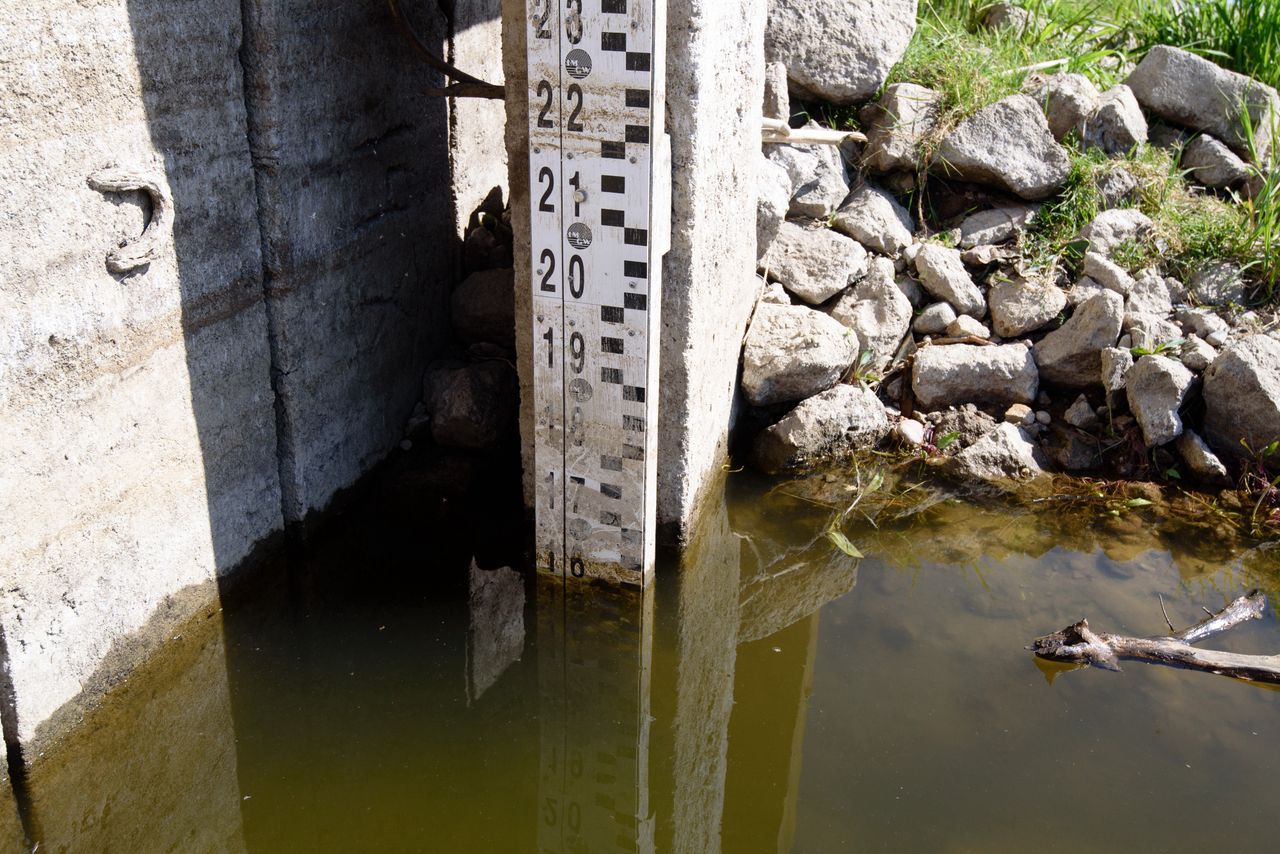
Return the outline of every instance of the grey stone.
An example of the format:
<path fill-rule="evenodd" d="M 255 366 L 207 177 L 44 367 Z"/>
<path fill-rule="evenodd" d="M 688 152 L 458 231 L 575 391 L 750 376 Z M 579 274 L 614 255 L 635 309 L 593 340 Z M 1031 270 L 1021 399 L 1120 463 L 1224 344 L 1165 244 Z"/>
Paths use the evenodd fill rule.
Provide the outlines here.
<path fill-rule="evenodd" d="M 1149 143 L 1153 146 L 1174 154 L 1179 153 L 1185 146 L 1191 137 L 1190 133 L 1183 129 L 1159 122 L 1149 124 L 1148 133 Z"/>
<path fill-rule="evenodd" d="M 948 461 L 945 469 L 949 475 L 961 480 L 977 481 L 997 486 L 1030 480 L 1046 472 L 1047 461 L 1036 442 L 1024 429 L 1010 423 L 1001 423 L 979 441 L 962 450 Z"/>
<path fill-rule="evenodd" d="M 1200 308 L 1182 307 L 1177 311 L 1175 318 L 1185 328 L 1205 339 L 1216 332 L 1229 333 L 1231 327 L 1221 316 L 1207 308 Z"/>
<path fill-rule="evenodd" d="M 868 140 L 863 157 L 864 164 L 873 172 L 886 172 L 896 170 L 914 170 L 918 168 L 922 142 L 932 130 L 936 122 L 941 96 L 938 92 L 912 83 L 900 83 L 889 86 L 876 104 L 866 112 L 864 123 Z"/>
<path fill-rule="evenodd" d="M 1196 137 L 1185 146 L 1179 165 L 1184 170 L 1189 170 L 1191 179 L 1205 186 L 1217 189 L 1229 189 L 1243 184 L 1251 175 L 1250 167 L 1225 144 L 1211 135 L 1203 134 Z"/>
<path fill-rule="evenodd" d="M 895 283 L 899 289 L 911 304 L 914 308 L 920 308 L 926 305 L 928 301 L 928 296 L 923 290 L 917 281 L 908 277 L 900 275 L 896 276 Z M 897 266 L 895 263 L 895 272 L 897 272 Z"/>
<path fill-rule="evenodd" d="M 1126 388 L 1126 380 L 1129 370 L 1133 367 L 1134 359 L 1131 350 L 1126 348 L 1111 347 L 1101 351 L 1101 365 L 1100 378 L 1102 386 L 1107 393 L 1107 403 L 1113 410 L 1120 400 L 1125 398 L 1123 394 Z"/>
<path fill-rule="evenodd" d="M 1073 308 L 1077 307 L 1098 294 L 1111 291 L 1095 280 L 1087 276 L 1080 279 L 1066 294 L 1067 304 Z"/>
<path fill-rule="evenodd" d="M 985 339 L 989 338 L 991 334 L 990 330 L 978 320 L 967 315 L 960 315 L 948 325 L 945 331 L 948 336 L 957 338 L 974 337 Z"/>
<path fill-rule="evenodd" d="M 1139 185 L 1138 179 L 1128 170 L 1121 168 L 1112 168 L 1097 174 L 1095 178 L 1095 185 L 1098 192 L 1100 210 L 1106 210 L 1129 206 L 1134 202 Z"/>
<path fill-rule="evenodd" d="M 759 192 L 758 197 L 756 231 L 758 260 L 763 262 L 785 219 L 790 204 L 793 187 L 789 175 L 781 164 L 763 157 L 759 163 Z"/>
<path fill-rule="evenodd" d="M 841 384 L 805 400 L 780 421 L 759 434 L 753 447 L 752 462 L 766 473 L 773 473 L 809 462 L 836 450 L 873 448 L 889 433 L 891 424 L 884 407 L 873 391 L 859 386 Z"/>
<path fill-rule="evenodd" d="M 1094 280 L 1099 284 L 1124 296 L 1128 296 L 1135 283 L 1133 278 L 1121 267 L 1105 256 L 1097 252 L 1090 251 L 1085 253 L 1082 269 L 1082 274 Z"/>
<path fill-rule="evenodd" d="M 921 335 L 931 335 L 942 334 L 954 319 L 958 316 L 951 305 L 945 302 L 938 302 L 926 307 L 914 321 L 912 328 L 915 333 Z"/>
<path fill-rule="evenodd" d="M 1004 422 L 1021 426 L 1029 426 L 1036 422 L 1036 415 L 1033 409 L 1027 404 L 1013 404 L 1008 408 L 1004 414 Z"/>
<path fill-rule="evenodd" d="M 897 286 L 892 262 L 885 258 L 877 257 L 871 260 L 868 275 L 848 293 L 839 299 L 831 309 L 830 315 L 857 335 L 860 351 L 870 351 L 873 355 L 869 365 L 879 371 L 891 362 L 901 342 L 908 332 L 912 317 L 912 306 Z"/>
<path fill-rule="evenodd" d="M 1137 421 L 1148 447 L 1158 447 L 1175 439 L 1182 433 L 1183 425 L 1179 412 L 1194 381 L 1194 374 L 1178 361 L 1160 356 L 1148 355 L 1138 359 L 1126 377 L 1126 390 L 1130 409 Z"/>
<path fill-rule="evenodd" d="M 926 434 L 925 427 L 921 422 L 911 419 L 904 418 L 897 423 L 893 430 L 894 439 L 900 444 L 909 447 L 916 447 L 924 444 Z"/>
<path fill-rule="evenodd" d="M 790 296 L 780 283 L 774 282 L 766 285 L 762 290 L 759 302 L 770 304 L 791 306 L 793 302 Z"/>
<path fill-rule="evenodd" d="M 890 71 L 904 53 L 915 30 L 916 0 L 769 0 L 764 52 L 769 62 L 785 62 L 793 92 L 834 104 L 853 104 L 873 96 L 883 84 Z"/>
<path fill-rule="evenodd" d="M 1082 387 L 1098 383 L 1101 367 L 1100 351 L 1114 345 L 1119 336 L 1124 316 L 1122 296 L 1110 291 L 1105 291 L 1081 304 L 1062 327 L 1050 333 L 1035 345 L 1035 357 L 1042 379 L 1049 383 L 1075 387 Z"/>
<path fill-rule="evenodd" d="M 1241 445 L 1242 440 L 1255 454 L 1280 437 L 1280 340 L 1265 335 L 1252 335 L 1241 339 L 1223 351 L 1204 374 L 1205 438 L 1222 454 L 1239 457 L 1250 453 Z"/>
<path fill-rule="evenodd" d="M 1017 248 L 1010 246 L 981 245 L 973 248 L 964 250 L 961 254 L 961 259 L 967 266 L 978 267 L 983 267 L 1002 262 L 1012 262 L 1018 259 L 1019 254 Z"/>
<path fill-rule="evenodd" d="M 426 379 L 428 410 L 431 416 L 432 439 L 441 446 L 482 450 L 494 448 L 508 435 L 515 422 L 518 397 L 516 377 L 507 362 L 494 360 L 464 365 L 445 364 L 431 367 Z"/>
<path fill-rule="evenodd" d="M 1147 141 L 1148 127 L 1140 106 L 1132 91 L 1128 86 L 1121 84 L 1103 94 L 1098 107 L 1087 123 L 1084 139 L 1087 144 L 1095 146 L 1112 155 L 1119 155 L 1130 151 Z"/>
<path fill-rule="evenodd" d="M 1102 96 L 1092 82 L 1083 74 L 1034 75 L 1029 77 L 1023 89 L 1042 106 L 1051 132 L 1060 143 L 1073 133 L 1077 139 L 1083 140 L 1087 123 L 1096 111 Z"/>
<path fill-rule="evenodd" d="M 759 406 L 802 400 L 831 388 L 855 362 L 859 352 L 857 336 L 827 315 L 803 306 L 781 306 L 759 304 L 744 342 L 742 360 L 742 386 L 745 397 L 752 405 Z"/>
<path fill-rule="evenodd" d="M 957 312 L 980 318 L 986 314 L 986 303 L 981 292 L 974 283 L 963 263 L 958 250 L 936 244 L 925 244 L 916 256 L 916 264 L 922 286 L 930 294 L 951 304 Z"/>
<path fill-rule="evenodd" d="M 1042 410 L 1035 411 L 1035 419 L 1038 424 L 1047 426 L 1052 422 L 1052 416 L 1048 411 Z"/>
<path fill-rule="evenodd" d="M 816 219 L 826 218 L 845 198 L 849 191 L 848 177 L 841 155 L 835 147 L 822 145 L 795 145 L 771 144 L 765 147 L 766 157 L 786 169 L 792 181 L 792 192 L 788 216 Z M 810 122 L 806 127 L 817 127 L 816 123 Z"/>
<path fill-rule="evenodd" d="M 973 214 L 965 218 L 960 225 L 961 235 L 959 243 L 961 248 L 969 249 L 982 245 L 995 245 L 1005 243 L 1020 235 L 1031 222 L 1038 211 L 1040 206 L 1019 206 L 1015 207 L 999 207 Z"/>
<path fill-rule="evenodd" d="M 1163 277 L 1153 270 L 1147 270 L 1139 275 L 1128 294 L 1126 302 L 1126 312 L 1166 318 L 1172 313 L 1173 307 L 1168 288 Z"/>
<path fill-rule="evenodd" d="M 984 28 L 994 31 L 1008 31 L 1015 34 L 1021 35 L 1032 30 L 1040 24 L 1040 18 L 1030 10 L 1016 4 L 1007 2 L 997 2 L 986 7 L 982 13 L 981 22 Z"/>
<path fill-rule="evenodd" d="M 992 325 L 997 335 L 1006 338 L 1013 338 L 1041 329 L 1060 315 L 1067 306 L 1067 295 L 1059 288 L 1051 284 L 1023 279 L 998 281 L 991 285 L 988 296 Z"/>
<path fill-rule="evenodd" d="M 945 455 L 952 456 L 983 438 L 996 426 L 997 422 L 993 417 L 977 409 L 974 404 L 968 403 L 959 407 L 927 413 L 924 417 L 925 422 L 932 427 L 932 437 L 935 442 L 944 437 L 950 437 L 952 441 L 942 450 Z"/>
<path fill-rule="evenodd" d="M 1190 369 L 1196 372 L 1203 372 L 1217 357 L 1219 351 L 1198 336 L 1193 334 L 1187 337 L 1180 350 L 1180 360 Z"/>
<path fill-rule="evenodd" d="M 832 220 L 833 228 L 855 239 L 869 249 L 891 257 L 896 257 L 912 244 L 915 225 L 906 209 L 885 191 L 869 183 L 863 183 L 855 189 L 840 206 Z"/>
<path fill-rule="evenodd" d="M 525 600 L 523 575 L 507 566 L 492 570 L 480 569 L 473 558 L 469 572 L 469 599 L 470 625 L 467 635 L 467 698 L 470 703 L 476 702 L 523 654 L 525 641 L 524 612 Z"/>
<path fill-rule="evenodd" d="M 1058 469 L 1070 472 L 1085 471 L 1096 467 L 1100 458 L 1100 443 L 1093 437 L 1062 424 L 1054 424 L 1049 428 L 1043 441 L 1043 447 L 1049 459 Z"/>
<path fill-rule="evenodd" d="M 1206 484 L 1218 486 L 1230 484 L 1229 471 L 1223 462 L 1200 436 L 1192 430 L 1185 428 L 1176 441 L 1175 447 L 1185 463 L 1194 479 Z"/>
<path fill-rule="evenodd" d="M 1182 329 L 1165 318 L 1158 315 L 1126 312 L 1122 326 L 1123 330 L 1129 334 L 1132 347 L 1155 351 L 1169 346 L 1183 338 Z"/>
<path fill-rule="evenodd" d="M 1209 263 L 1193 274 L 1188 286 L 1191 293 L 1201 304 L 1212 305 L 1241 304 L 1245 299 L 1245 285 L 1240 265 L 1227 261 Z"/>
<path fill-rule="evenodd" d="M 1090 404 L 1086 395 L 1082 393 L 1064 413 L 1063 418 L 1069 425 L 1086 430 L 1093 429 L 1098 423 L 1098 416 Z"/>
<path fill-rule="evenodd" d="M 765 66 L 763 109 L 764 117 L 786 122 L 790 120 L 791 114 L 787 69 L 785 64 L 781 62 L 772 62 Z"/>
<path fill-rule="evenodd" d="M 859 243 L 820 225 L 803 225 L 789 221 L 782 223 L 765 261 L 769 277 L 782 283 L 791 294 L 812 305 L 821 304 L 842 291 L 852 282 L 863 277 L 868 269 L 867 252 Z"/>
<path fill-rule="evenodd" d="M 1030 350 L 1020 344 L 988 346 L 954 344 L 925 347 L 916 352 L 912 373 L 912 387 L 920 407 L 927 410 L 965 403 L 979 403 L 1000 406 L 1034 401 L 1038 390 L 1039 375 Z"/>
<path fill-rule="evenodd" d="M 513 269 L 499 269 L 473 273 L 454 290 L 451 300 L 453 326 L 459 337 L 468 342 L 514 343 L 515 331 Z"/>
<path fill-rule="evenodd" d="M 1034 100 L 1025 95 L 1017 94 L 990 105 L 962 122 L 946 138 L 939 147 L 931 166 L 936 173 L 1005 189 L 1024 199 L 1037 200 L 1047 198 L 1063 186 L 1070 172 L 1070 161 L 1066 151 L 1052 136 L 1042 112 Z"/>
<path fill-rule="evenodd" d="M 1271 147 L 1271 128 L 1277 114 L 1280 101 L 1275 90 L 1245 76 L 1222 68 L 1208 60 L 1177 48 L 1161 45 L 1150 50 L 1127 81 L 1142 106 L 1165 120 L 1213 135 L 1224 142 L 1242 156 L 1249 156 L 1244 117 L 1246 110 L 1254 132 L 1259 156 L 1266 157 Z"/>
<path fill-rule="evenodd" d="M 1076 238 L 1088 241 L 1090 250 L 1109 257 L 1116 248 L 1125 243 L 1142 243 L 1152 232 L 1155 224 L 1139 210 L 1122 208 L 1103 211 L 1089 224 L 1082 228 Z"/>

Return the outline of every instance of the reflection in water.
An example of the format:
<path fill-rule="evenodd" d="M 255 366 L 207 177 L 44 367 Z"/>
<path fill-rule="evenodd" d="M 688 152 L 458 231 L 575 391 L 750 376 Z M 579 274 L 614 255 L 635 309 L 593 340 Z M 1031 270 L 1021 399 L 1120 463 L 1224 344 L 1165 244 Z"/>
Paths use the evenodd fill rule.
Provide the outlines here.
<path fill-rule="evenodd" d="M 1163 632 L 1157 592 L 1178 624 L 1254 585 L 1278 600 L 1280 553 L 1142 514 L 1069 513 L 1057 505 L 977 507 L 922 490 L 867 500 L 843 530 L 868 557 L 856 563 L 826 542 L 831 509 L 848 505 L 842 482 L 816 478 L 782 485 L 737 476 L 677 568 L 667 567 L 647 593 L 530 577 L 510 569 L 518 557 L 494 544 L 520 540 L 484 507 L 460 523 L 457 511 L 412 501 L 370 502 L 279 567 L 277 582 L 194 622 L 153 663 L 116 691 L 74 739 L 35 767 L 30 787 L 46 850 L 675 852 L 982 851 L 1272 850 L 1270 811 L 1280 759 L 1280 693 L 1210 676 L 1149 667 L 1044 674 L 1022 646 L 1084 614 L 1098 625 L 1135 635 Z M 1221 647 L 1241 652 L 1280 652 L 1275 611 L 1222 637 Z"/>

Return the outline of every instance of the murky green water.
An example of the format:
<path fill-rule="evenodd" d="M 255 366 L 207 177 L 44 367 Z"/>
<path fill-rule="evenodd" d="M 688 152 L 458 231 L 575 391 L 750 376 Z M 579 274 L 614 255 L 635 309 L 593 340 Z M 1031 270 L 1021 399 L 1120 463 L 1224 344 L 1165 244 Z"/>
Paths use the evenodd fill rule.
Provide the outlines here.
<path fill-rule="evenodd" d="M 916 493 L 861 506 L 879 527 L 854 512 L 844 530 L 867 558 L 855 562 L 821 535 L 832 512 L 820 502 L 849 496 L 821 478 L 781 487 L 737 473 L 677 573 L 667 566 L 644 596 L 543 584 L 502 569 L 519 550 L 518 529 L 448 510 L 466 502 L 415 504 L 405 485 L 364 503 L 278 568 L 275 583 L 193 625 L 111 700 L 57 756 L 46 757 L 31 777 L 31 821 L 47 850 L 320 852 L 907 851 L 1274 851 L 1280 775 L 1280 692 L 1202 674 L 1131 664 L 1122 672 L 1045 670 L 1022 647 L 1085 614 L 1096 628 L 1139 634 L 1164 632 L 1158 592 L 1175 622 L 1188 623 L 1249 588 L 1280 589 L 1280 553 L 1223 538 L 1213 527 L 1161 524 L 1143 507 L 1111 515 L 1061 502 L 984 509 Z M 1210 644 L 1242 652 L 1280 652 L 1280 627 L 1272 613 Z"/>

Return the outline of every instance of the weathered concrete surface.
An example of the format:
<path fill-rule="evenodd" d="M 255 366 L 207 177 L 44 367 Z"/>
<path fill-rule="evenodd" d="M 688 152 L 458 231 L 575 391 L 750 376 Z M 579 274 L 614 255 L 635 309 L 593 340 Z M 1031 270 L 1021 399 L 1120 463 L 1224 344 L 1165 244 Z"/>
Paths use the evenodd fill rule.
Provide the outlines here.
<path fill-rule="evenodd" d="M 17 738 L 30 742 L 42 721 L 77 695 L 116 641 L 139 630 L 171 592 L 208 581 L 246 556 L 254 543 L 282 526 L 257 219 L 239 66 L 240 5 L 232 0 L 187 5 L 115 0 L 91 4 L 59 0 L 8 11 L 0 73 L 0 173 L 0 311 L 5 319 L 0 355 L 0 620 L 7 637 L 8 669 L 16 696 Z M 146 207 L 135 194 L 107 197 L 88 188 L 86 176 L 112 164 L 153 175 L 171 195 L 176 216 L 155 262 L 124 277 L 108 273 L 103 259 L 121 239 L 139 234 L 147 220 Z"/>
<path fill-rule="evenodd" d="M 280 450 L 285 521 L 297 521 L 357 479 L 401 440 L 405 423 L 419 397 L 419 381 L 434 347 L 448 338 L 448 288 L 438 286 L 452 277 L 453 249 L 447 237 L 455 228 L 447 197 L 449 180 L 445 102 L 422 97 L 421 90 L 437 82 L 405 43 L 381 3 L 292 0 L 245 0 L 245 91 L 260 213 L 276 390 L 281 417 Z M 445 32 L 439 16 L 423 17 L 417 30 L 440 52 Z"/>
<path fill-rule="evenodd" d="M 709 481 L 724 462 L 734 406 L 738 353 L 756 297 L 756 248 L 742 227 L 756 209 L 756 164 L 759 159 L 759 119 L 763 89 L 765 0 L 697 0 L 668 7 L 667 48 L 667 130 L 672 140 L 672 246 L 664 261 L 663 280 L 658 517 L 664 539 L 678 539 L 686 533 Z M 529 261 L 526 32 L 525 4 L 519 0 L 503 0 L 504 71 L 508 86 L 506 135 L 515 238 L 517 345 L 522 391 L 521 429 L 528 495 L 532 456 L 532 335 L 529 322 Z"/>
<path fill-rule="evenodd" d="M 506 198 L 508 175 L 507 151 L 502 142 L 507 114 L 502 100 L 467 98 L 455 98 L 449 100 L 450 168 L 457 230 L 460 237 L 471 222 L 471 216 L 497 191 L 497 199 Z M 455 0 L 453 30 L 449 48 L 450 60 L 454 66 L 489 83 L 500 85 L 504 82 L 502 39 L 501 0 Z"/>

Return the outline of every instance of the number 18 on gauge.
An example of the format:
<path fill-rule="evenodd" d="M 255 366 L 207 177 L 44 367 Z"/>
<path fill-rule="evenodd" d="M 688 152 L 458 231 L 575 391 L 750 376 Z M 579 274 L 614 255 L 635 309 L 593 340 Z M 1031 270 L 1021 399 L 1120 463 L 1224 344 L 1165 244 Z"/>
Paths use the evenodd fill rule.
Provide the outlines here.
<path fill-rule="evenodd" d="M 527 0 L 531 235 L 531 275 L 534 379 L 537 564 L 541 572 L 643 586 L 653 574 L 656 496 L 657 395 L 661 257 L 670 243 L 670 157 L 664 128 L 664 74 L 665 0 Z"/>

